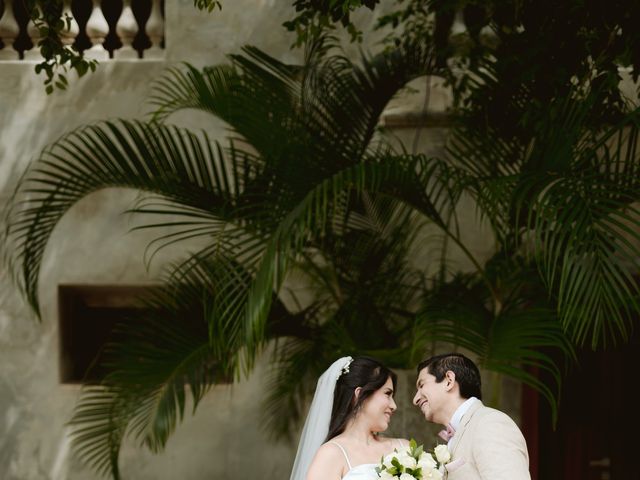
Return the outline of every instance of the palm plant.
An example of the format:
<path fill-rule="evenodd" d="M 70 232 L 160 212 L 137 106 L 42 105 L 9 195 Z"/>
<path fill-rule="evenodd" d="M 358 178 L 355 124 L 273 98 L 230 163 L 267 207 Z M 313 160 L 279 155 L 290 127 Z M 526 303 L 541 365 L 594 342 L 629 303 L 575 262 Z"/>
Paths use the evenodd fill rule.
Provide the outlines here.
<path fill-rule="evenodd" d="M 635 204 L 639 197 L 640 177 L 638 147 L 638 132 L 640 109 L 631 106 L 628 113 L 618 115 L 614 124 L 593 117 L 607 100 L 608 90 L 587 82 L 573 88 L 566 97 L 557 97 L 545 105 L 524 85 L 506 101 L 502 98 L 498 104 L 506 105 L 508 126 L 495 121 L 478 122 L 478 115 L 492 107 L 490 99 L 482 106 L 471 107 L 452 136 L 449 150 L 468 180 L 467 189 L 491 224 L 501 246 L 508 251 L 526 252 L 535 262 L 540 278 L 556 308 L 561 324 L 576 344 L 595 347 L 627 340 L 638 311 L 638 284 L 634 276 L 638 271 L 639 212 Z M 487 62 L 481 75 L 470 86 L 470 95 L 489 97 L 500 89 L 491 63 Z"/>
<path fill-rule="evenodd" d="M 433 51 L 426 44 L 408 45 L 355 63 L 333 51 L 326 38 L 309 45 L 303 66 L 285 65 L 254 47 L 231 57 L 231 64 L 198 70 L 190 66 L 169 71 L 154 87 L 154 112 L 151 120 L 104 122 L 76 129 L 47 148 L 21 181 L 8 217 L 9 262 L 29 302 L 38 313 L 38 275 L 46 244 L 58 220 L 81 198 L 101 188 L 130 188 L 150 193 L 131 210 L 148 221 L 136 228 L 160 229 L 151 250 L 197 238 L 207 238 L 207 245 L 167 270 L 165 286 L 150 299 L 140 328 L 121 327 L 106 355 L 113 371 L 98 385 L 86 386 L 72 422 L 78 453 L 99 471 L 119 479 L 118 454 L 123 438 L 129 433 L 154 450 L 161 449 L 185 411 L 185 389 L 189 388 L 196 404 L 212 383 L 250 373 L 267 344 L 273 345 L 273 393 L 269 398 L 269 424 L 279 434 L 290 431 L 316 375 L 339 354 L 370 353 L 397 367 L 411 367 L 439 340 L 474 351 L 485 368 L 508 374 L 535 387 L 555 404 L 555 386 L 547 386 L 520 366 L 537 366 L 560 380 L 561 370 L 545 349 L 552 348 L 569 357 L 573 352 L 562 326 L 583 340 L 585 331 L 600 333 L 610 327 L 603 315 L 617 314 L 619 332 L 636 303 L 623 307 L 636 290 L 629 280 L 632 267 L 622 261 L 636 251 L 622 231 L 637 241 L 638 233 L 625 222 L 634 221 L 637 186 L 636 124 L 631 120 L 605 134 L 583 130 L 578 113 L 584 101 L 558 112 L 555 125 L 565 125 L 567 135 L 557 139 L 557 130 L 535 131 L 529 141 L 503 139 L 460 126 L 452 137 L 449 159 L 427 158 L 394 148 L 376 128 L 385 105 L 410 79 L 435 72 Z M 493 227 L 499 249 L 487 263 L 473 257 L 457 231 L 456 207 L 462 195 L 471 195 Z M 449 272 L 444 261 L 432 276 L 410 261 L 421 244 L 425 224 L 441 232 L 443 252 L 453 244 L 471 259 L 477 270 L 466 274 Z M 226 143 L 212 141 L 206 132 L 185 131 L 166 122 L 172 113 L 185 108 L 200 109 L 225 121 L 232 132 Z M 301 276 L 311 295 L 308 299 L 283 301 L 287 284 Z M 561 166 L 574 190 L 567 189 L 557 174 L 535 171 L 536 161 Z M 566 209 L 567 200 L 589 188 L 589 197 L 577 208 Z"/>
<path fill-rule="evenodd" d="M 123 326 L 105 360 L 119 365 L 101 384 L 87 387 L 72 421 L 79 453 L 99 471 L 119 477 L 117 458 L 122 440 L 127 430 L 154 450 L 162 447 L 185 407 L 184 389 L 188 384 L 196 403 L 209 385 L 219 378 L 232 378 L 250 372 L 259 353 L 271 338 L 315 339 L 321 310 L 315 304 L 291 313 L 274 297 L 298 253 L 309 252 L 323 244 L 339 218 L 349 218 L 350 196 L 365 191 L 402 195 L 418 209 L 437 217 L 437 211 L 426 195 L 417 168 L 427 162 L 420 156 L 396 155 L 384 139 L 373 139 L 379 117 L 388 100 L 411 79 L 429 70 L 431 55 L 426 47 L 365 59 L 361 68 L 340 55 L 328 56 L 328 45 L 321 40 L 309 48 L 304 66 L 286 65 L 251 47 L 231 59 L 233 64 L 205 69 L 173 70 L 157 84 L 153 99 L 157 107 L 152 120 L 105 122 L 76 129 L 45 150 L 19 186 L 8 223 L 7 239 L 16 242 L 9 261 L 29 302 L 38 313 L 37 282 L 44 248 L 55 225 L 73 204 L 96 189 L 117 187 L 138 189 L 152 194 L 132 207 L 132 212 L 148 217 L 163 216 L 137 228 L 163 228 L 151 250 L 198 237 L 210 239 L 207 245 L 167 271 L 167 287 L 149 300 L 150 317 L 144 317 L 141 332 Z M 198 108 L 224 119 L 235 133 L 226 146 L 210 140 L 205 132 L 191 132 L 163 123 L 167 116 L 181 108 Z M 175 320 L 190 313 L 200 319 L 184 324 Z M 275 352 L 296 351 L 296 344 L 286 343 Z M 138 365 L 132 370 L 121 366 L 132 361 Z M 321 364 L 327 353 L 316 358 L 314 365 Z M 153 341 L 149 341 L 146 328 L 153 329 Z"/>

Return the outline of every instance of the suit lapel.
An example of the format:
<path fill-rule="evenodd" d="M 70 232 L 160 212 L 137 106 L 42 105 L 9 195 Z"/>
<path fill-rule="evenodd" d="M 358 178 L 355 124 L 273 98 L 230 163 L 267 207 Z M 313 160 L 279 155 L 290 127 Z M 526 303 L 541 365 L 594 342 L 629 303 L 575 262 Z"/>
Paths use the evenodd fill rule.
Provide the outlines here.
<path fill-rule="evenodd" d="M 459 428 L 456 431 L 452 439 L 450 451 L 452 456 L 455 454 L 456 449 L 465 433 L 467 429 L 467 426 L 476 412 L 482 407 L 483 407 L 483 403 L 479 400 L 477 400 L 462 417 Z"/>

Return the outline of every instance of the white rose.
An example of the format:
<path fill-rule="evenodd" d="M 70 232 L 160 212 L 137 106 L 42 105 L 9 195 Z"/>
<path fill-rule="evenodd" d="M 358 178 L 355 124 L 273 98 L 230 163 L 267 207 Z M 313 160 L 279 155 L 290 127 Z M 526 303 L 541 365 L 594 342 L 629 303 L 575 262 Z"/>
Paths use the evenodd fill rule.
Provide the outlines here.
<path fill-rule="evenodd" d="M 404 445 L 406 446 L 402 446 L 398 449 L 393 450 L 396 452 L 397 452 L 398 455 L 409 455 L 411 454 L 411 450 L 410 446 L 408 446 Z"/>
<path fill-rule="evenodd" d="M 395 476 L 390 474 L 387 470 L 384 470 L 379 473 L 379 477 L 383 480 L 395 480 L 396 478 Z"/>
<path fill-rule="evenodd" d="M 437 469 L 433 469 L 426 473 L 426 475 L 423 471 L 423 478 L 426 480 L 442 480 L 443 478 L 443 474 Z"/>
<path fill-rule="evenodd" d="M 400 463 L 404 468 L 408 468 L 413 469 L 417 466 L 417 460 L 406 452 L 401 454 L 397 457 Z"/>
<path fill-rule="evenodd" d="M 402 473 L 400 477 L 400 480 L 417 480 L 414 476 L 407 473 Z"/>
<path fill-rule="evenodd" d="M 397 457 L 397 453 L 393 452 L 385 456 L 382 463 L 386 468 L 391 468 L 393 467 L 392 460 Z"/>
<path fill-rule="evenodd" d="M 418 461 L 418 466 L 424 471 L 429 471 L 434 469 L 437 467 L 437 463 L 431 454 L 426 452 L 423 452 Z"/>
<path fill-rule="evenodd" d="M 434 452 L 439 463 L 446 463 L 450 461 L 451 459 L 451 455 L 446 444 L 441 444 L 437 446 L 436 446 L 434 450 Z"/>

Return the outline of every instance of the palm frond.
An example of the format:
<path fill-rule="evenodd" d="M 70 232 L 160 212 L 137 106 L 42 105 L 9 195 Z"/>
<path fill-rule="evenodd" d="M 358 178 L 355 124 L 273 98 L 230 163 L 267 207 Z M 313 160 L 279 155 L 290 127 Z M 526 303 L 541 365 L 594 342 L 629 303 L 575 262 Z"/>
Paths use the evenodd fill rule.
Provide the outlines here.
<path fill-rule="evenodd" d="M 309 49 L 311 60 L 303 67 L 284 64 L 254 47 L 244 47 L 242 54 L 229 56 L 234 67 L 216 67 L 199 71 L 188 64 L 186 70 L 174 69 L 155 84 L 152 102 L 156 109 L 156 118 L 162 120 L 172 113 L 183 108 L 196 108 L 212 113 L 220 118 L 273 165 L 288 162 L 288 168 L 298 172 L 303 166 L 308 174 L 312 168 L 321 178 L 342 169 L 348 164 L 359 161 L 369 147 L 381 114 L 390 99 L 413 78 L 433 71 L 432 53 L 426 45 L 404 46 L 402 51 L 389 52 L 362 59 L 361 66 L 340 55 L 327 55 L 327 51 L 333 47 L 324 37 L 318 40 L 319 47 Z M 287 140 L 274 142 L 274 138 Z"/>
<path fill-rule="evenodd" d="M 219 369 L 219 362 L 210 346 L 206 314 L 208 307 L 204 302 L 208 297 L 211 285 L 200 283 L 203 277 L 209 277 L 213 272 L 210 264 L 201 263 L 199 269 L 194 269 L 178 283 L 160 288 L 143 299 L 146 307 L 140 314 L 118 327 L 111 342 L 105 350 L 104 365 L 110 372 L 101 384 L 85 387 L 70 423 L 72 429 L 73 447 L 81 459 L 101 474 L 110 474 L 119 479 L 118 452 L 125 436 L 131 435 L 155 451 L 162 449 L 178 421 L 183 417 L 186 401 L 185 389 L 190 389 L 195 408 L 212 383 L 225 378 L 229 373 Z"/>
<path fill-rule="evenodd" d="M 340 195 L 346 190 L 352 189 L 357 192 L 385 193 L 408 203 L 433 221 L 441 225 L 442 221 L 432 201 L 426 194 L 424 185 L 429 183 L 422 180 L 418 172 L 429 172 L 429 161 L 423 157 L 391 157 L 364 162 L 344 170 L 321 182 L 298 203 L 280 223 L 270 238 L 265 250 L 247 301 L 247 306 L 243 329 L 246 335 L 246 343 L 253 351 L 263 341 L 265 321 L 270 305 L 271 291 L 278 291 L 292 261 L 309 238 L 316 237 L 322 238 L 332 212 L 330 206 L 339 202 Z M 249 369 L 254 359 L 247 356 L 246 364 Z"/>
<path fill-rule="evenodd" d="M 318 335 L 314 335 L 309 339 L 284 339 L 279 342 L 272 358 L 268 383 L 268 395 L 264 403 L 265 407 L 265 414 L 263 418 L 263 427 L 276 438 L 291 438 L 306 413 L 306 403 L 319 375 L 327 364 L 327 360 L 323 354 L 326 349 L 325 344 Z"/>
<path fill-rule="evenodd" d="M 640 234 L 638 227 L 640 219 L 635 203 L 640 196 L 640 166 L 638 154 L 638 110 L 625 123 L 599 135 L 593 134 L 590 141 L 584 140 L 568 173 L 547 178 L 547 187 L 535 197 L 529 216 L 529 225 L 535 233 L 535 247 L 540 259 L 540 269 L 550 289 L 557 294 L 560 314 L 564 325 L 580 345 L 590 340 L 591 346 L 627 338 L 633 321 L 640 309 L 637 299 L 640 292 L 638 283 L 634 276 L 640 266 L 638 262 Z"/>
<path fill-rule="evenodd" d="M 98 475 L 104 476 L 111 475 L 114 480 L 120 480 L 121 476 L 118 462 L 120 450 L 125 434 L 126 426 L 131 414 L 126 399 L 126 393 L 111 387 L 94 385 L 85 387 L 75 408 L 73 417 L 70 422 L 72 430 L 72 447 L 82 461 L 91 466 Z"/>
<path fill-rule="evenodd" d="M 237 373 L 243 338 L 237 326 L 242 309 L 227 302 L 237 297 L 227 290 L 246 290 L 251 276 L 236 261 L 219 257 L 199 259 L 170 270 L 167 284 L 141 298 L 144 309 L 137 316 L 118 326 L 113 338 L 105 351 L 103 366 L 110 372 L 101 384 L 85 387 L 71 422 L 74 449 L 84 461 L 101 474 L 109 473 L 119 479 L 118 454 L 123 438 L 130 436 L 155 452 L 161 451 L 172 433 L 184 416 L 188 389 L 194 412 L 205 393 L 216 383 L 231 381 Z M 278 299 L 273 299 L 274 307 L 270 313 L 270 324 L 273 331 L 281 335 L 304 329 L 303 316 L 290 314 Z"/>
<path fill-rule="evenodd" d="M 493 311 L 487 301 L 488 296 L 484 283 L 470 275 L 459 275 L 447 282 L 438 282 L 426 295 L 423 306 L 418 313 L 411 337 L 411 356 L 418 359 L 436 342 L 442 342 L 466 349 L 478 356 L 480 365 L 490 370 L 507 374 L 539 391 L 548 402 L 552 409 L 554 422 L 557 414 L 562 371 L 551 352 L 559 352 L 564 359 L 574 359 L 573 347 L 563 331 L 554 310 L 541 304 L 537 298 L 526 300 L 522 293 L 502 296 L 504 301 L 499 311 Z M 556 383 L 553 387 L 546 384 L 521 367 L 535 367 L 550 374 Z M 522 275 L 531 275 L 530 270 L 525 270 L 520 274 L 511 274 L 512 279 L 507 288 L 518 288 L 517 283 L 522 284 Z"/>
<path fill-rule="evenodd" d="M 178 128 L 132 121 L 102 122 L 76 130 L 63 137 L 42 153 L 40 158 L 24 176 L 12 202 L 12 207 L 8 212 L 6 238 L 14 247 L 10 263 L 15 273 L 20 272 L 19 282 L 34 310 L 38 312 L 37 282 L 45 246 L 54 228 L 69 208 L 89 194 L 103 188 L 130 188 L 158 194 L 171 201 L 175 207 L 172 212 L 188 216 L 197 210 L 204 225 L 209 217 L 211 227 L 215 229 L 215 222 L 225 218 L 237 202 L 238 191 L 231 187 L 245 181 L 249 170 L 241 171 L 244 161 L 226 165 L 221 147 L 213 148 L 206 134 L 194 134 Z"/>
<path fill-rule="evenodd" d="M 622 201 L 609 199 L 609 193 L 595 191 L 580 193 L 585 186 L 569 181 L 561 181 L 545 192 L 545 196 L 538 199 L 534 228 L 537 233 L 537 247 L 541 255 L 541 270 L 550 287 L 558 292 L 558 306 L 564 325 L 574 336 L 577 342 L 582 344 L 590 338 L 594 347 L 602 341 L 624 339 L 628 335 L 632 319 L 636 317 L 639 307 L 636 299 L 639 293 L 637 281 L 633 276 L 639 266 L 637 260 L 640 252 L 635 244 L 640 238 L 637 228 L 639 211 L 629 205 L 628 199 Z M 548 224 L 555 224 L 553 229 L 548 228 Z"/>
<path fill-rule="evenodd" d="M 556 299 L 562 325 L 579 345 L 589 341 L 593 347 L 627 338 L 634 318 L 640 311 L 637 299 L 640 292 L 635 275 L 639 268 L 637 244 L 640 240 L 635 202 L 640 198 L 640 173 L 638 151 L 638 130 L 640 110 L 632 111 L 616 125 L 594 127 L 592 114 L 601 96 L 597 89 L 587 92 L 569 91 L 565 98 L 552 98 L 545 106 L 533 104 L 531 93 L 523 87 L 503 102 L 511 118 L 520 118 L 520 123 L 511 129 L 498 129 L 492 124 L 478 123 L 480 114 L 493 115 L 485 110 L 485 103 L 470 113 L 454 131 L 448 152 L 464 173 L 460 176 L 464 187 L 476 199 L 481 215 L 490 221 L 498 240 L 506 247 L 530 248 L 530 239 L 550 296 Z M 490 61 L 471 86 L 474 95 L 492 95 L 500 90 Z"/>

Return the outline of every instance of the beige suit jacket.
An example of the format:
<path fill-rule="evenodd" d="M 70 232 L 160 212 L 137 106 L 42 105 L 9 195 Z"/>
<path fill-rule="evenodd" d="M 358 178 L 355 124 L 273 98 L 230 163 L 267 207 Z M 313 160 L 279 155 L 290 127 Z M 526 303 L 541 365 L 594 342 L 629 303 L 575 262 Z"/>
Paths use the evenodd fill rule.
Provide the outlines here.
<path fill-rule="evenodd" d="M 465 462 L 456 469 L 448 473 L 447 480 L 530 480 L 528 452 L 525 439 L 515 422 L 503 412 L 484 406 L 481 401 L 476 401 L 469 409 L 462 418 L 459 427 L 452 438 L 449 446 L 452 456 L 452 461 L 461 460 Z"/>

